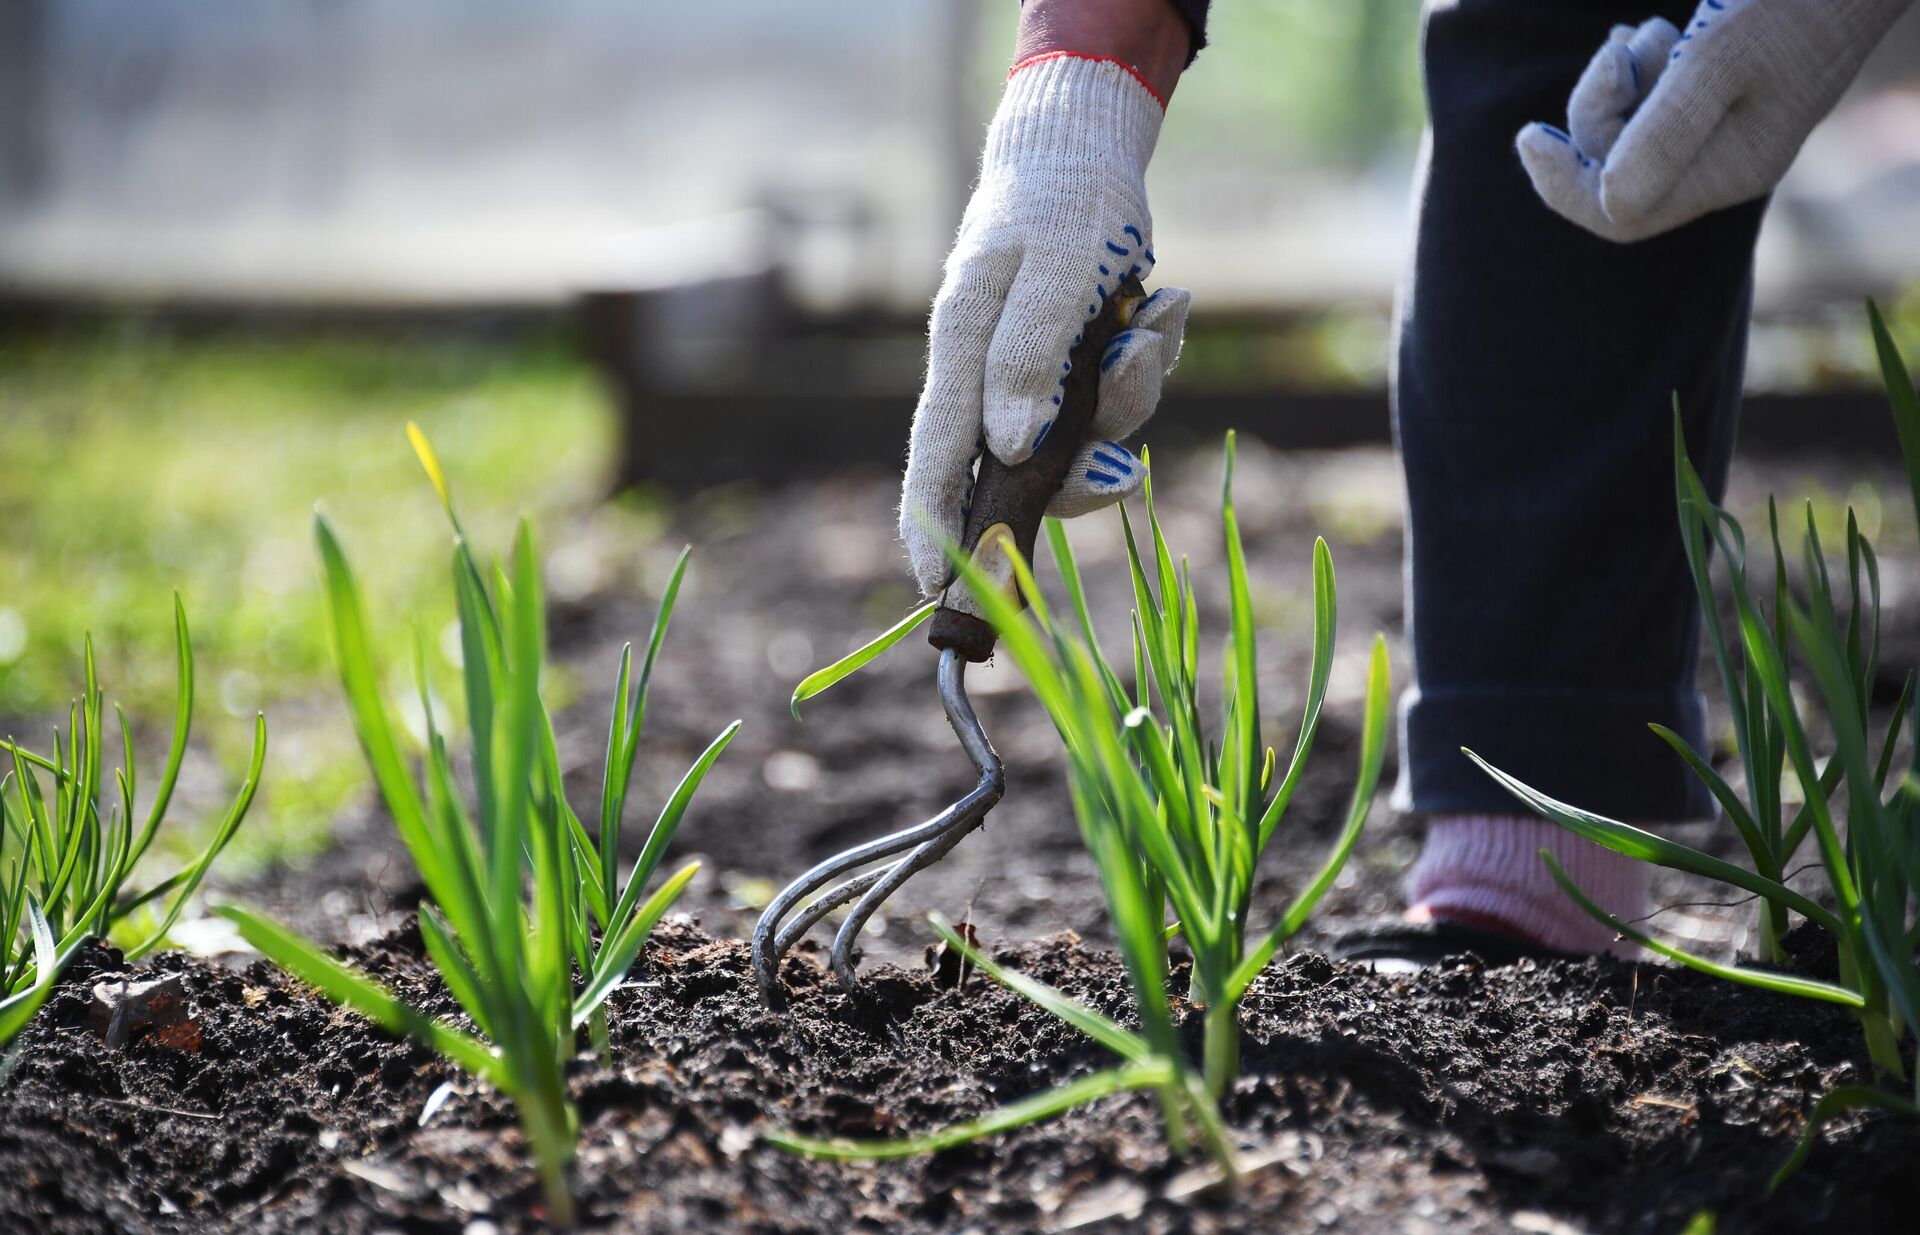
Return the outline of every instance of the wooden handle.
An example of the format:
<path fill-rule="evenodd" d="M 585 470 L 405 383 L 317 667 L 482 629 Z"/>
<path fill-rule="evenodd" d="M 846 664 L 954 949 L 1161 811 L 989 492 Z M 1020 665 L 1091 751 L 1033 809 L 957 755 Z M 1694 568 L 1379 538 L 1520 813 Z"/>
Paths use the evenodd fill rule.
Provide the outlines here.
<path fill-rule="evenodd" d="M 961 542 L 968 554 L 996 578 L 1011 579 L 1002 555 L 1001 541 L 1008 537 L 1024 558 L 1031 560 L 1045 510 L 1065 482 L 1070 464 L 1084 443 L 1097 410 L 1101 359 L 1110 343 L 1124 328 L 1145 293 L 1139 278 L 1130 274 L 1087 326 L 1069 354 L 1061 406 L 1044 438 L 1027 459 L 1014 467 L 1004 464 L 989 451 L 983 453 Z M 997 638 L 986 620 L 952 605 L 963 582 L 951 583 L 933 617 L 928 641 L 939 650 L 953 650 L 968 661 L 983 662 L 991 656 Z M 1014 594 L 1015 603 L 1024 606 L 1024 598 Z"/>

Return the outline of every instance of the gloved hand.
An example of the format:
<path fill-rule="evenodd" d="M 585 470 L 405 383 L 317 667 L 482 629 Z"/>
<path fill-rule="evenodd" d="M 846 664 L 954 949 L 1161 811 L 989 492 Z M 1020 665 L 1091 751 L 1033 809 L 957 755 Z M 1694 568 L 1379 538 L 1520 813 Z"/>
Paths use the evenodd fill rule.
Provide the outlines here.
<path fill-rule="evenodd" d="M 1145 279 L 1155 263 L 1143 177 L 1163 120 L 1163 104 L 1129 68 L 1111 60 L 1055 51 L 1017 64 L 987 138 L 979 185 L 965 212 L 932 312 L 927 376 L 914 419 L 899 524 L 919 585 L 930 596 L 940 592 L 954 574 L 941 545 L 962 535 L 975 462 L 983 445 L 1009 466 L 1023 462 L 1053 423 L 1070 351 L 1083 328 L 1130 272 Z M 1145 301 L 1102 358 L 1098 409 L 1088 440 L 1048 513 L 1068 518 L 1135 493 L 1144 479 L 1143 464 L 1118 442 L 1144 424 L 1179 353 L 1190 297 L 1184 289 L 1162 288 Z"/>
<path fill-rule="evenodd" d="M 1703 0 L 1684 33 L 1662 18 L 1614 29 L 1577 84 L 1568 103 L 1568 129 L 1542 123 L 1529 125 L 1517 136 L 1519 155 L 1540 197 L 1558 214 L 1603 238 L 1624 243 L 1656 236 L 1716 210 L 1768 194 L 1782 178 L 1813 127 L 1829 113 L 1874 46 L 1913 0 Z"/>

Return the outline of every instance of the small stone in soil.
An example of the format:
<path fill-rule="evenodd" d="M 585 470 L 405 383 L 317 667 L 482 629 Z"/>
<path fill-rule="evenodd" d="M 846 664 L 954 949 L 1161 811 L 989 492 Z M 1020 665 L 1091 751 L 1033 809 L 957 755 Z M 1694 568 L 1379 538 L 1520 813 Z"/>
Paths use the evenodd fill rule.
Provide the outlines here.
<path fill-rule="evenodd" d="M 174 974 L 134 983 L 122 978 L 95 983 L 88 1017 L 89 1023 L 109 1050 L 125 1047 L 136 1029 L 152 1028 L 162 1044 L 179 1049 L 198 1050 L 199 1034 L 192 1031 L 179 975 Z"/>

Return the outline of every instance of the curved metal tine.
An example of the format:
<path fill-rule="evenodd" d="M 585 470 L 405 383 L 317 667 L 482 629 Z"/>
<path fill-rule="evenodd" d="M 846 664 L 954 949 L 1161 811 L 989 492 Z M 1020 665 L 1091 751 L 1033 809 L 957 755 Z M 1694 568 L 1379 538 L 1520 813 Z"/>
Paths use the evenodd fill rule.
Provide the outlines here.
<path fill-rule="evenodd" d="M 928 821 L 854 847 L 826 859 L 789 884 L 764 910 L 753 932 L 752 959 L 762 1002 L 774 1007 L 782 995 L 778 974 L 779 961 L 794 942 L 831 909 L 864 892 L 861 902 L 837 936 L 832 958 L 833 968 L 850 991 L 855 983 L 850 958 L 853 942 L 875 910 L 912 875 L 946 855 L 961 838 L 975 829 L 1004 792 L 1004 771 L 964 691 L 965 660 L 951 650 L 942 651 L 937 677 L 938 689 L 949 723 L 981 779 L 972 791 Z M 845 881 L 807 905 L 795 922 L 782 929 L 781 922 L 798 904 L 850 870 L 910 849 L 912 854 L 879 870 Z"/>
<path fill-rule="evenodd" d="M 830 965 L 845 990 L 852 993 L 857 981 L 852 962 L 853 949 L 868 920 L 891 895 L 916 874 L 944 858 L 963 838 L 981 825 L 1001 794 L 994 792 L 961 818 L 954 820 L 943 834 L 923 844 L 906 857 L 880 872 L 875 886 L 868 890 L 837 933 L 830 957 Z"/>
<path fill-rule="evenodd" d="M 899 863 L 891 863 L 886 866 L 850 879 L 821 894 L 781 928 L 774 944 L 776 955 L 783 955 L 823 917 L 837 907 L 855 899 L 880 880 Z"/>
<path fill-rule="evenodd" d="M 942 652 L 938 674 L 938 689 L 949 724 L 981 779 L 975 793 L 991 784 L 1004 788 L 1004 769 L 984 731 L 965 692 L 964 677 L 966 662 L 953 650 Z"/>
<path fill-rule="evenodd" d="M 753 932 L 752 951 L 756 978 L 764 1000 L 772 1005 L 780 995 L 777 974 L 780 958 L 793 939 L 778 944 L 775 937 L 783 935 L 779 923 L 801 902 L 853 869 L 914 848 L 942 835 L 969 801 L 965 797 L 930 820 L 852 848 L 827 858 L 788 885 L 765 909 Z"/>
<path fill-rule="evenodd" d="M 938 677 L 939 692 L 949 722 L 980 778 L 975 788 L 942 815 L 950 816 L 943 827 L 910 855 L 893 866 L 876 885 L 869 889 L 839 930 L 829 960 L 844 989 L 852 993 L 856 980 L 851 958 L 855 942 L 870 917 L 894 892 L 915 874 L 943 858 L 965 836 L 977 828 L 1004 793 L 1004 769 L 977 718 L 964 689 L 965 660 L 952 650 L 942 652 Z"/>

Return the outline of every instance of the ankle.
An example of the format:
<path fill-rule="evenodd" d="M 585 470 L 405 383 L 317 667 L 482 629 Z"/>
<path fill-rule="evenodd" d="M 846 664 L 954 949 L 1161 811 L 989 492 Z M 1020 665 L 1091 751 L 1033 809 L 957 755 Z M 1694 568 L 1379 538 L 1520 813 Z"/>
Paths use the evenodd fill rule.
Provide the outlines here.
<path fill-rule="evenodd" d="M 1407 878 L 1408 920 L 1438 920 L 1490 930 L 1567 952 L 1632 954 L 1636 949 L 1585 913 L 1556 885 L 1538 851 L 1550 851 L 1585 894 L 1619 918 L 1631 920 L 1646 913 L 1649 874 L 1645 865 L 1584 840 L 1540 819 L 1520 816 L 1442 816 L 1431 819 L 1423 852 Z"/>

